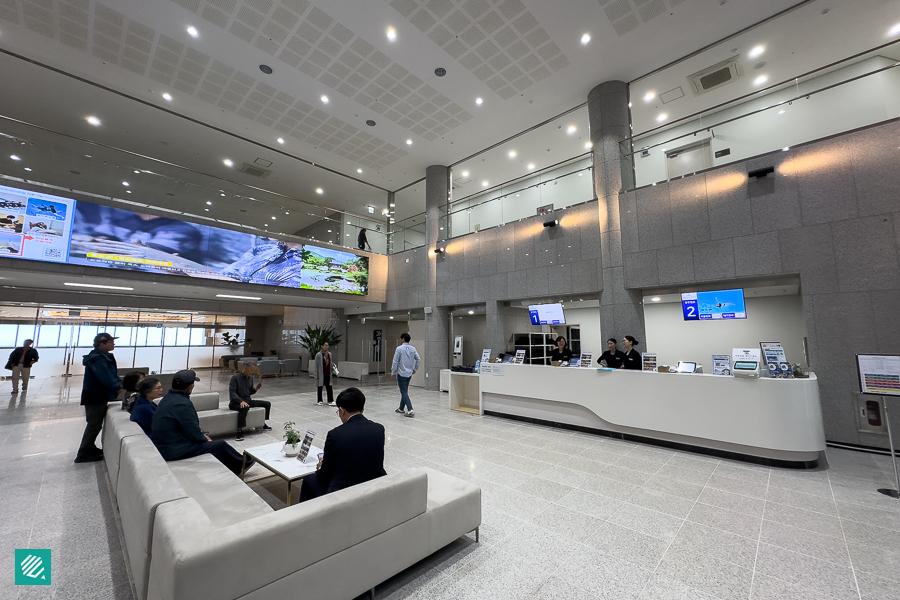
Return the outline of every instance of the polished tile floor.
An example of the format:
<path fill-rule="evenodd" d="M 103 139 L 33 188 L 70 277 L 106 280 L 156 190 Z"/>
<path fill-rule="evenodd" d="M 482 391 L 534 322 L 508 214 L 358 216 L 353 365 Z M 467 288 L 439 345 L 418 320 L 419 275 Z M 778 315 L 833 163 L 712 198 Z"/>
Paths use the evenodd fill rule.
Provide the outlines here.
<path fill-rule="evenodd" d="M 763 467 L 490 417 L 479 417 L 448 411 L 446 394 L 412 389 L 417 418 L 408 420 L 393 412 L 399 400 L 394 385 L 366 385 L 367 416 L 384 424 L 388 433 L 386 464 L 388 472 L 424 464 L 479 484 L 483 491 L 483 521 L 480 545 L 468 536 L 377 588 L 377 598 L 421 600 L 480 598 L 513 599 L 801 600 L 900 599 L 900 503 L 875 492 L 878 487 L 892 487 L 889 457 L 828 449 L 828 468 L 804 472 Z M 0 566 L 0 600 L 42 598 L 71 600 L 132 599 L 132 594 L 103 463 L 76 465 L 71 462 L 84 425 L 78 401 L 81 378 L 33 380 L 29 394 L 10 397 L 5 409 L 0 405 Z M 272 427 L 292 419 L 300 428 L 315 430 L 319 442 L 338 421 L 333 408 L 315 406 L 313 383 L 305 376 L 266 380 L 259 397 L 273 401 Z M 52 548 L 52 587 L 16 587 L 13 583 L 14 548 Z M 226 390 L 229 373 L 205 372 L 199 391 Z M 279 500 L 262 486 L 265 470 L 257 466 L 250 472 L 256 488 L 277 506 Z M 253 433 L 235 447 L 258 445 L 279 439 L 277 435 Z M 0 392 L 8 394 L 10 383 L 0 381 Z M 341 379 L 338 390 L 351 384 Z"/>

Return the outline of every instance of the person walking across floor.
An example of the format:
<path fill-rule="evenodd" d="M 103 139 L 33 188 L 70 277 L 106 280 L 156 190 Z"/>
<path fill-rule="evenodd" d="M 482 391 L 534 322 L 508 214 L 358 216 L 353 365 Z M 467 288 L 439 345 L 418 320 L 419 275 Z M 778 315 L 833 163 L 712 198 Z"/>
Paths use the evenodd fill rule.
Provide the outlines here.
<path fill-rule="evenodd" d="M 270 419 L 271 402 L 251 399 L 252 395 L 257 393 L 262 385 L 261 381 L 254 386 L 253 378 L 258 372 L 258 364 L 254 361 L 244 362 L 241 372 L 234 374 L 230 380 L 229 389 L 229 409 L 239 411 L 236 437 L 236 441 L 244 441 L 243 430 L 246 425 L 246 419 L 250 408 L 262 406 L 265 410 L 265 420 Z M 271 427 L 264 423 L 263 430 L 271 431 Z"/>
<path fill-rule="evenodd" d="M 369 243 L 367 239 L 366 228 L 361 228 L 358 234 L 358 249 L 365 250 L 367 245 L 369 251 L 372 251 L 371 245 Z"/>
<path fill-rule="evenodd" d="M 314 371 L 317 389 L 317 405 L 323 405 L 323 386 L 327 392 L 328 406 L 335 406 L 332 382 L 332 376 L 335 375 L 336 366 L 331 355 L 329 342 L 323 343 L 320 351 L 316 354 L 314 362 Z"/>
<path fill-rule="evenodd" d="M 12 393 L 18 393 L 20 380 L 22 381 L 22 391 L 27 391 L 30 378 L 30 370 L 33 364 L 39 361 L 39 355 L 36 349 L 32 348 L 33 340 L 28 339 L 23 341 L 23 346 L 15 348 L 10 355 L 6 367 L 7 370 L 12 370 Z"/>
<path fill-rule="evenodd" d="M 408 394 L 408 389 L 411 378 L 418 370 L 421 360 L 416 348 L 410 345 L 411 338 L 410 334 L 405 332 L 400 337 L 403 343 L 396 348 L 392 363 L 391 373 L 397 380 L 401 396 L 400 407 L 394 411 L 409 417 L 414 417 L 414 410 Z"/>
<path fill-rule="evenodd" d="M 103 452 L 94 444 L 102 428 L 109 402 L 115 401 L 118 394 L 122 389 L 121 380 L 118 375 L 116 360 L 112 353 L 115 347 L 115 337 L 105 332 L 97 335 L 94 339 L 94 349 L 82 359 L 85 370 L 80 404 L 84 407 L 86 424 L 81 443 L 74 462 L 79 463 L 98 461 L 103 459 Z"/>
<path fill-rule="evenodd" d="M 162 399 L 154 412 L 151 423 L 151 439 L 165 461 L 176 461 L 204 454 L 211 454 L 236 475 L 241 474 L 243 457 L 224 440 L 213 441 L 201 431 L 197 412 L 189 397 L 198 378 L 193 370 L 183 370 L 174 374 L 170 390 Z M 247 460 L 246 469 L 253 465 L 253 460 Z"/>

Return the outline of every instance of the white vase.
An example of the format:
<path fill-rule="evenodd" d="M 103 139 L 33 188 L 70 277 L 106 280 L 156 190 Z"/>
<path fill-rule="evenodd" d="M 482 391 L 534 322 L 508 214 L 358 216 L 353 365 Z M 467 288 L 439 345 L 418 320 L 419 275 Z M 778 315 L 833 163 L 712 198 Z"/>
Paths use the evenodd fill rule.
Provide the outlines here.
<path fill-rule="evenodd" d="M 283 451 L 287 457 L 292 457 L 298 455 L 300 451 L 300 447 L 299 443 L 294 445 L 289 444 L 286 441 L 283 447 Z"/>

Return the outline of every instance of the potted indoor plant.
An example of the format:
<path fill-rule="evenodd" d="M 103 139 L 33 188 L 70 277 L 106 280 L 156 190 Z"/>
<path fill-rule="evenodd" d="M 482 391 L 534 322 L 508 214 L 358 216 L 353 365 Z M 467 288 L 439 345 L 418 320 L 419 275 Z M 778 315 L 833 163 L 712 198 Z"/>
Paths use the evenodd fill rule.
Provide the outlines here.
<path fill-rule="evenodd" d="M 302 436 L 298 431 L 294 429 L 295 422 L 284 422 L 284 434 L 283 436 L 286 440 L 283 447 L 283 451 L 287 457 L 297 456 L 300 451 L 300 444 L 302 440 Z"/>
<path fill-rule="evenodd" d="M 320 350 L 323 344 L 327 342 L 331 346 L 332 350 L 341 342 L 341 335 L 331 326 L 326 325 L 321 327 L 307 324 L 306 328 L 298 334 L 297 339 L 300 346 L 308 351 L 309 355 L 309 361 L 312 362 Z"/>

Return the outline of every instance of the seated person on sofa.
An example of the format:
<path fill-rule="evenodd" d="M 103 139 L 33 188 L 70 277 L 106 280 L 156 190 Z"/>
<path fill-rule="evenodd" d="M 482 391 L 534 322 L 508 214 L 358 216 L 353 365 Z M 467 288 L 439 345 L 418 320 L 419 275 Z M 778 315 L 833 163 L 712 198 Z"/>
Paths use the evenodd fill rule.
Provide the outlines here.
<path fill-rule="evenodd" d="M 137 392 L 138 396 L 132 407 L 130 420 L 137 423 L 144 431 L 149 436 L 151 432 L 152 419 L 157 407 L 155 401 L 163 396 L 163 386 L 159 379 L 152 377 L 141 379 L 141 381 L 137 386 Z"/>
<path fill-rule="evenodd" d="M 229 406 L 231 410 L 239 411 L 236 437 L 236 441 L 243 441 L 243 429 L 246 425 L 246 418 L 251 407 L 265 407 L 265 417 L 267 421 L 270 417 L 271 402 L 255 400 L 250 397 L 259 390 L 263 383 L 259 383 L 254 387 L 253 377 L 258 373 L 258 367 L 256 361 L 243 363 L 242 370 L 232 376 L 229 386 Z M 271 431 L 271 427 L 264 423 L 263 431 Z"/>
<path fill-rule="evenodd" d="M 366 398 L 360 390 L 353 386 L 342 391 L 335 400 L 342 424 L 328 433 L 325 441 L 323 457 L 318 464 L 316 473 L 305 478 L 301 486 L 300 502 L 308 500 L 386 475 L 383 464 L 384 458 L 385 431 L 382 425 L 367 419 L 362 415 Z"/>
<path fill-rule="evenodd" d="M 151 427 L 151 438 L 165 461 L 176 461 L 204 454 L 212 454 L 230 470 L 238 476 L 242 470 L 242 455 L 236 451 L 223 440 L 213 441 L 201 431 L 196 410 L 190 399 L 190 394 L 198 378 L 193 370 L 182 370 L 175 374 L 172 381 L 172 389 L 162 398 L 153 415 Z M 251 467 L 253 460 L 247 460 L 247 468 Z"/>

